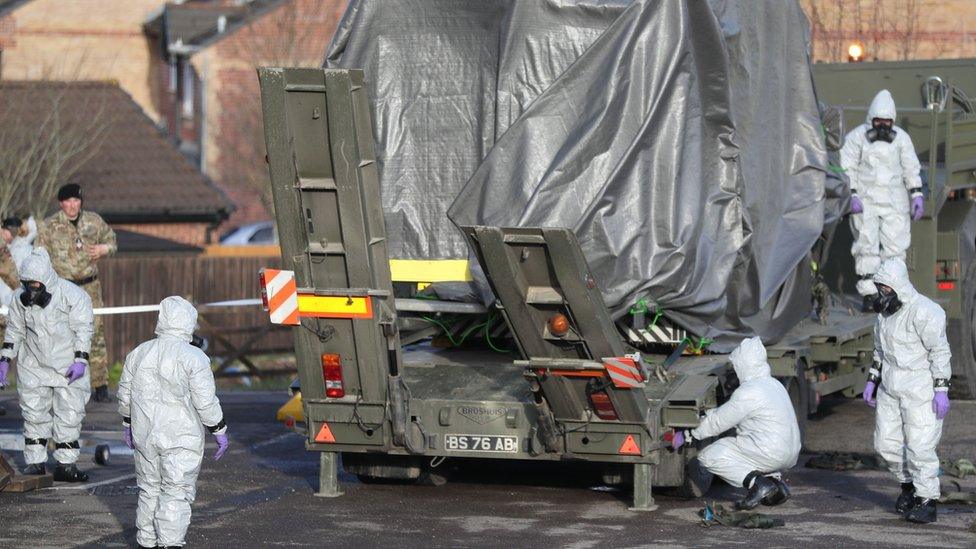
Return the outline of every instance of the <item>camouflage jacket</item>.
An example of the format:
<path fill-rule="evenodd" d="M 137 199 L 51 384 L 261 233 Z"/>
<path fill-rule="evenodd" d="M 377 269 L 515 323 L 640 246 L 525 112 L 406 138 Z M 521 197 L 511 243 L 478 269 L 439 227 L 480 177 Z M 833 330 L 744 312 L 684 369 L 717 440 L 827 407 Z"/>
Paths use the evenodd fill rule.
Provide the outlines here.
<path fill-rule="evenodd" d="M 82 210 L 77 225 L 73 224 L 61 210 L 45 219 L 39 229 L 35 247 L 43 247 L 47 249 L 56 272 L 61 277 L 70 280 L 81 280 L 98 274 L 97 268 L 85 250 L 84 245 L 107 244 L 109 247 L 109 256 L 117 251 L 116 235 L 104 220 L 96 213 Z"/>
<path fill-rule="evenodd" d="M 7 246 L 3 245 L 0 249 L 0 280 L 15 292 L 21 285 L 19 275 L 13 258 Z"/>

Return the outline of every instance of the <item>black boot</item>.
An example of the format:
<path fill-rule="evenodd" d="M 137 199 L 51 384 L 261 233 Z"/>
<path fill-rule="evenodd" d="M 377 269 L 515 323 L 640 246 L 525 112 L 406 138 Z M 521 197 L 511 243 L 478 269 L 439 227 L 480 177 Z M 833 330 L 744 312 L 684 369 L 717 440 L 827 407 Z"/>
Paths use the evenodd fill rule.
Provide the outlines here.
<path fill-rule="evenodd" d="M 61 482 L 87 482 L 89 478 L 87 474 L 78 470 L 76 464 L 60 464 L 59 462 L 53 474 L 53 480 Z"/>
<path fill-rule="evenodd" d="M 46 475 L 46 468 L 44 463 L 36 463 L 34 464 L 28 464 L 26 468 L 22 471 L 24 475 Z"/>
<path fill-rule="evenodd" d="M 864 296 L 862 303 L 862 312 L 868 313 L 875 312 L 874 305 L 881 296 L 877 293 L 868 296 Z"/>
<path fill-rule="evenodd" d="M 915 489 L 913 483 L 909 482 L 901 484 L 901 493 L 896 501 L 895 508 L 896 512 L 905 516 L 911 509 L 915 498 Z"/>
<path fill-rule="evenodd" d="M 776 491 L 762 499 L 762 504 L 768 506 L 775 506 L 784 503 L 790 499 L 791 495 L 789 488 L 781 478 L 772 477 L 768 477 L 776 486 Z"/>
<path fill-rule="evenodd" d="M 113 401 L 112 397 L 108 394 L 108 385 L 103 385 L 95 388 L 94 400 L 97 402 L 108 403 Z"/>
<path fill-rule="evenodd" d="M 766 498 L 777 492 L 777 484 L 757 471 L 752 471 L 746 478 L 743 483 L 743 487 L 749 487 L 747 495 L 744 499 L 736 503 L 737 509 L 744 510 L 752 509 L 756 507 Z"/>
<path fill-rule="evenodd" d="M 909 522 L 925 524 L 936 522 L 937 518 L 937 503 L 935 499 L 925 499 L 917 497 L 914 500 L 914 504 L 910 510 L 906 513 L 905 518 Z"/>

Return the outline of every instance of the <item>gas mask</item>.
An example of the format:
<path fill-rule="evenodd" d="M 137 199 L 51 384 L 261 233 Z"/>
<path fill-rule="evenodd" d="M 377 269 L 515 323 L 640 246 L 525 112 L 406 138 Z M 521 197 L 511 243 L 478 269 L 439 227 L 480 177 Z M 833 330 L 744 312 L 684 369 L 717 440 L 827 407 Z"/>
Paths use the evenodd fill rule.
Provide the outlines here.
<path fill-rule="evenodd" d="M 872 120 L 872 128 L 867 131 L 867 138 L 869 142 L 874 142 L 880 140 L 888 143 L 892 143 L 897 133 L 892 126 L 892 120 L 876 118 Z"/>
<path fill-rule="evenodd" d="M 897 312 L 902 307 L 902 303 L 894 290 L 889 287 L 878 284 L 875 284 L 879 292 L 879 296 L 874 305 L 875 312 L 887 317 Z"/>
<path fill-rule="evenodd" d="M 193 346 L 198 348 L 205 352 L 208 349 L 209 345 L 208 339 L 196 333 L 193 333 L 192 335 L 190 344 Z"/>
<path fill-rule="evenodd" d="M 46 307 L 50 303 L 52 296 L 46 289 L 45 285 L 37 281 L 32 281 L 22 280 L 24 290 L 20 296 L 20 301 L 26 307 L 36 305 L 42 308 Z"/>

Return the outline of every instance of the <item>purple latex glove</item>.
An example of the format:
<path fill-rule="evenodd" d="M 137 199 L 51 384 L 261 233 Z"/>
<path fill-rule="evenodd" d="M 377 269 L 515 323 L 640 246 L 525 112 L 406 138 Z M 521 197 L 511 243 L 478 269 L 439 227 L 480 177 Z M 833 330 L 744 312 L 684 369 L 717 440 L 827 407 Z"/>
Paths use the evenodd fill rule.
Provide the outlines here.
<path fill-rule="evenodd" d="M 911 216 L 913 221 L 917 221 L 921 219 L 924 214 L 924 200 L 922 196 L 914 196 L 911 201 Z"/>
<path fill-rule="evenodd" d="M 83 362 L 79 361 L 76 361 L 69 366 L 66 376 L 69 384 L 75 381 L 83 376 L 86 370 L 87 365 Z"/>
<path fill-rule="evenodd" d="M 7 380 L 10 364 L 8 359 L 4 358 L 5 359 L 0 359 L 0 388 L 1 388 L 7 385 L 8 380 Z"/>
<path fill-rule="evenodd" d="M 226 434 L 215 434 L 214 436 L 218 447 L 216 452 L 214 453 L 213 458 L 215 461 L 220 459 L 225 453 L 229 446 L 229 442 L 228 438 Z"/>
<path fill-rule="evenodd" d="M 677 450 L 683 446 L 685 442 L 683 431 L 678 430 L 677 432 L 676 430 L 672 439 L 672 449 Z"/>
<path fill-rule="evenodd" d="M 949 410 L 950 405 L 947 391 L 937 391 L 932 402 L 933 411 L 936 413 L 937 419 L 941 420 L 945 418 Z"/>
<path fill-rule="evenodd" d="M 124 441 L 126 445 L 129 449 L 134 449 L 134 443 L 132 437 L 132 433 L 131 426 L 124 426 Z"/>
<path fill-rule="evenodd" d="M 874 407 L 876 406 L 875 392 L 877 387 L 875 382 L 871 381 L 868 381 L 865 386 L 863 391 L 862 398 L 869 406 Z"/>
<path fill-rule="evenodd" d="M 857 194 L 851 194 L 850 210 L 851 214 L 859 214 L 863 213 L 863 204 Z"/>

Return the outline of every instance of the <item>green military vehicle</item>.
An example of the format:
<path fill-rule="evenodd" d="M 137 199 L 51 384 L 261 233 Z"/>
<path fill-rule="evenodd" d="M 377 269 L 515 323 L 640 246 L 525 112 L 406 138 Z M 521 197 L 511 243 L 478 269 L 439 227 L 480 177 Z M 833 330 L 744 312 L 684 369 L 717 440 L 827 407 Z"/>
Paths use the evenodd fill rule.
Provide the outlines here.
<path fill-rule="evenodd" d="M 653 509 L 652 487 L 667 487 L 693 497 L 707 490 L 712 478 L 698 467 L 694 451 L 671 452 L 664 436 L 673 428 L 694 427 L 703 412 L 725 400 L 734 386 L 726 355 L 687 351 L 691 336 L 662 318 L 639 310 L 624 319 L 611 319 L 576 240 L 568 229 L 462 227 L 498 301 L 489 311 L 478 305 L 396 299 L 391 279 L 374 153 L 370 112 L 361 71 L 332 69 L 261 69 L 260 74 L 269 162 L 284 268 L 294 271 L 300 294 L 369 305 L 367 316 L 325 312 L 303 319 L 294 334 L 308 449 L 321 452 L 321 495 L 338 495 L 337 472 L 341 454 L 343 468 L 365 480 L 388 478 L 408 480 L 437 475 L 436 466 L 446 458 L 479 458 L 602 463 L 609 478 L 634 482 L 634 509 Z M 848 124 L 859 123 L 876 88 L 889 87 L 899 103 L 899 124 L 910 133 L 925 164 L 928 192 L 927 217 L 915 225 L 909 260 L 918 289 L 940 300 L 950 313 L 955 375 L 967 385 L 973 383 L 974 229 L 976 221 L 970 190 L 974 185 L 976 122 L 967 99 L 952 82 L 972 62 L 814 66 L 822 101 L 840 107 Z M 873 315 L 857 312 L 854 298 L 846 298 L 854 279 L 845 222 L 815 257 L 834 296 L 767 350 L 773 373 L 787 386 L 801 424 L 828 394 L 858 395 L 871 362 Z M 438 331 L 411 313 L 468 312 L 484 316 L 486 327 L 501 318 L 516 348 L 510 358 L 432 351 L 430 347 L 402 347 Z"/>
<path fill-rule="evenodd" d="M 698 496 L 706 490 L 712 478 L 697 466 L 694 450 L 674 453 L 663 436 L 671 429 L 696 427 L 701 414 L 718 403 L 718 377 L 667 370 L 668 363 L 651 364 L 624 342 L 609 316 L 597 283 L 591 276 L 574 235 L 567 229 L 506 229 L 494 227 L 465 227 L 466 234 L 499 298 L 498 314 L 504 318 L 518 347 L 517 360 L 467 361 L 434 355 L 410 361 L 401 347 L 401 328 L 391 280 L 373 148 L 372 125 L 361 70 L 262 69 L 260 75 L 271 178 L 285 269 L 294 271 L 299 295 L 334 298 L 349 304 L 367 303 L 368 314 L 349 315 L 339 307 L 302 320 L 296 332 L 296 353 L 310 450 L 322 451 L 322 494 L 337 495 L 337 465 L 340 452 L 344 469 L 365 479 L 387 478 L 416 479 L 448 457 L 536 460 L 577 460 L 607 463 L 609 476 L 632 478 L 635 510 L 653 509 L 652 485 Z"/>
<path fill-rule="evenodd" d="M 976 282 L 976 137 L 976 105 L 964 91 L 976 89 L 976 59 L 898 62 L 817 64 L 812 67 L 820 100 L 841 111 L 841 118 L 848 129 L 864 123 L 871 98 L 882 88 L 891 91 L 897 106 L 897 124 L 910 135 L 922 164 L 922 177 L 926 187 L 925 217 L 912 225 L 912 244 L 906 257 L 913 282 L 920 292 L 940 303 L 947 312 L 949 338 L 953 355 L 954 394 L 976 396 Z M 853 294 L 856 280 L 850 249 L 852 238 L 848 224 L 844 223 L 838 228 L 823 264 L 828 284 L 841 293 Z"/>

